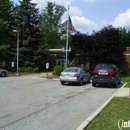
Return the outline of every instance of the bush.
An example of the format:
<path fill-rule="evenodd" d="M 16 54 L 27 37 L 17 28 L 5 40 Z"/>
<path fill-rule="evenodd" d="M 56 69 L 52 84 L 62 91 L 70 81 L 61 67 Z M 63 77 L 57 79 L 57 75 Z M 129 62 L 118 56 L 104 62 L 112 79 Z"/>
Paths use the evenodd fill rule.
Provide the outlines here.
<path fill-rule="evenodd" d="M 25 68 L 27 67 L 21 67 L 23 68 L 19 67 L 19 72 L 27 72 L 31 73 L 32 72 L 39 72 L 39 68 L 38 67 L 32 68 L 33 67 L 29 67 Z"/>
<path fill-rule="evenodd" d="M 36 67 L 31 70 L 34 72 L 39 72 L 39 69 L 40 68 Z"/>
<path fill-rule="evenodd" d="M 19 72 L 22 72 L 22 68 L 20 66 L 18 69 Z"/>
<path fill-rule="evenodd" d="M 32 72 L 32 67 L 28 67 L 27 70 L 27 72 Z"/>
<path fill-rule="evenodd" d="M 59 76 L 60 74 L 64 69 L 64 67 L 58 65 L 54 67 L 54 75 L 55 75 Z"/>
<path fill-rule="evenodd" d="M 25 67 L 19 67 L 19 72 L 25 72 Z"/>

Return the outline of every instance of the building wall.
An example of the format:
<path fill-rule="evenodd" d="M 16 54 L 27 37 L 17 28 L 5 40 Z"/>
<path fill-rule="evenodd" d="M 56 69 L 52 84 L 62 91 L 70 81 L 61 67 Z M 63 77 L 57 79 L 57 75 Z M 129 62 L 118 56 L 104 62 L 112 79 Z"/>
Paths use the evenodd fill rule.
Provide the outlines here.
<path fill-rule="evenodd" d="M 1 69 L 4 68 L 2 69 L 6 68 L 6 62 L 4 61 L 0 63 L 0 67 Z"/>
<path fill-rule="evenodd" d="M 54 69 L 55 65 L 56 67 L 56 61 L 57 57 L 54 53 L 53 55 L 48 55 L 47 58 L 49 65 L 49 71 L 55 70 Z"/>

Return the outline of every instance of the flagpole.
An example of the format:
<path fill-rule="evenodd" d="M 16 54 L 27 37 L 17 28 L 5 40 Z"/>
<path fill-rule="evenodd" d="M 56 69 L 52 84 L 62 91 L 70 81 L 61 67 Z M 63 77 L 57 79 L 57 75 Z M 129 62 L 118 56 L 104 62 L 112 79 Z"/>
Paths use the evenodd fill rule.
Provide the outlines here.
<path fill-rule="evenodd" d="M 69 23 L 69 6 L 68 9 L 68 13 L 67 26 L 67 33 L 66 46 L 66 67 L 67 69 L 68 59 L 68 35 Z"/>

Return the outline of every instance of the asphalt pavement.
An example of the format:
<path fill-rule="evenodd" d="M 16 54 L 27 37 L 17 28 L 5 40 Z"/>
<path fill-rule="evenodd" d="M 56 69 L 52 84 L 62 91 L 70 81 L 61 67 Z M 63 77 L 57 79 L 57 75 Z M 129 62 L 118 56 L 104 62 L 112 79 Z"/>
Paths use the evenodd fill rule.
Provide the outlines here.
<path fill-rule="evenodd" d="M 57 87 L 55 86 L 59 85 L 59 82 L 52 82 L 51 84 L 51 80 L 39 80 L 45 78 L 46 79 L 47 76 L 52 76 L 52 72 L 47 72 L 49 73 L 41 73 L 21 76 L 25 79 L 21 86 L 21 84 L 20 80 L 23 81 L 21 79 L 16 77 L 14 81 L 10 79 L 7 82 L 5 79 L 1 80 L 1 85 L 5 85 L 4 86 L 0 86 L 1 87 L 1 104 L 4 105 L 0 107 L 1 108 L 0 119 L 2 124 L 1 124 L 0 130 L 21 130 L 26 126 L 26 130 L 32 130 L 31 124 L 32 126 L 33 124 L 33 129 L 36 130 L 43 130 L 41 129 L 43 126 L 47 126 L 43 128 L 46 130 L 50 130 L 52 129 L 57 130 L 57 128 L 65 130 L 74 130 L 72 127 L 72 124 L 69 124 L 69 120 L 73 120 L 73 122 L 77 128 L 77 129 L 75 127 L 75 130 L 83 130 L 83 129 L 101 110 L 110 102 L 112 98 L 116 96 L 119 97 L 129 97 L 130 92 L 130 88 L 124 88 L 125 84 L 117 89 L 106 89 L 109 93 L 113 95 L 109 97 L 109 99 L 105 93 L 105 89 L 100 88 L 94 89 L 89 85 L 81 87 L 76 89 L 75 90 L 73 86 L 65 86 L 67 87 L 61 89 L 61 86 Z M 91 102 L 93 100 L 99 100 L 101 105 L 99 106 L 95 101 L 95 107 L 98 106 L 96 110 L 91 103 L 90 105 L 89 103 L 89 99 L 86 103 L 86 99 L 84 99 L 84 95 L 86 98 L 90 98 Z M 90 110 L 90 114 L 87 119 L 85 119 L 85 114 L 87 117 L 88 113 L 86 111 L 83 116 L 82 112 L 86 107 Z M 107 100 L 104 103 L 104 100 L 100 99 L 100 89 L 102 90 L 103 94 Z M 65 112 L 67 109 L 72 111 L 68 111 L 69 119 L 66 118 L 66 116 Z M 78 112 L 77 102 L 80 107 L 81 116 Z M 84 118 L 83 122 L 80 120 L 81 124 L 78 126 L 77 125 L 79 121 L 78 120 Z M 61 127 L 55 126 L 55 124 L 62 124 Z M 63 89 L 68 89 L 66 95 Z M 36 87 L 35 84 L 36 83 L 40 84 L 40 86 Z M 6 100 L 7 97 L 13 98 L 10 100 Z M 57 78 L 52 78 L 52 80 L 60 80 Z M 44 113 L 49 112 L 49 117 Z M 11 122 L 13 122 L 9 119 L 15 120 L 17 121 L 12 123 Z M 43 89 L 43 85 L 47 85 L 46 88 Z M 59 120 L 55 119 L 55 116 L 59 117 Z M 39 124 L 42 120 L 45 124 Z M 10 107 L 12 108 L 11 112 L 8 111 Z M 5 123 L 10 121 L 10 124 L 7 123 L 7 128 Z M 22 90 L 17 93 L 16 93 L 18 89 Z M 30 80 L 29 82 L 29 79 L 39 79 L 37 80 Z M 54 91 L 58 95 L 53 95 Z M 42 100 L 45 100 L 45 104 L 43 104 Z M 95 90 L 96 95 L 92 96 L 94 93 Z M 49 88 L 50 85 L 53 85 L 53 87 Z M 5 92 L 6 95 L 2 96 L 2 95 Z M 30 91 L 33 95 L 29 95 Z M 15 104 L 20 104 L 17 106 L 13 105 Z M 27 100 L 23 100 L 24 98 L 29 99 Z M 41 92 L 38 90 L 37 89 L 41 89 Z M 16 107 L 18 110 L 15 112 Z M 53 112 L 52 109 L 56 113 L 51 113 Z M 26 87 L 27 84 L 30 87 Z M 56 89 L 52 91 L 52 88 Z M 42 96 L 42 93 L 46 95 Z M 20 94 L 23 97 L 19 97 Z M 39 95 L 39 99 L 37 96 L 35 95 Z M 10 106 L 7 105 L 6 106 L 7 102 Z M 87 105 L 85 104 L 89 104 L 89 106 L 85 106 Z M 59 93 L 57 93 L 57 91 L 58 89 Z M 20 105 L 21 103 L 22 101 L 22 106 Z M 4 115 L 4 112 L 8 112 L 6 113 Z M 26 116 L 24 116 L 28 114 L 30 115 Z M 4 122 L 5 124 L 4 126 L 3 124 Z M 63 121 L 66 120 L 66 122 Z M 98 97 L 99 99 L 96 98 Z M 66 104 L 65 106 L 63 105 Z M 44 110 L 43 108 L 44 105 Z M 49 107 L 52 106 L 54 107 Z M 51 121 L 50 118 L 51 116 Z M 63 126 L 66 125 L 68 126 Z M 5 108 L 4 107 L 5 104 Z M 50 123 L 49 122 L 50 119 Z"/>
<path fill-rule="evenodd" d="M 126 83 L 116 92 L 103 104 L 101 105 L 103 106 L 101 106 L 93 113 L 79 126 L 76 130 L 83 130 L 87 124 L 91 122 L 91 121 L 104 107 L 111 101 L 113 97 L 125 97 L 130 98 L 130 88 L 125 88 L 123 87 L 127 84 Z M 48 74 L 45 73 L 40 74 L 45 76 Z M 41 77 L 37 75 L 35 76 L 33 75 L 33 76 L 38 78 L 39 77 Z M 48 75 L 52 75 L 51 71 Z M 58 80 L 58 77 L 57 79 L 55 78 L 52 80 Z"/>

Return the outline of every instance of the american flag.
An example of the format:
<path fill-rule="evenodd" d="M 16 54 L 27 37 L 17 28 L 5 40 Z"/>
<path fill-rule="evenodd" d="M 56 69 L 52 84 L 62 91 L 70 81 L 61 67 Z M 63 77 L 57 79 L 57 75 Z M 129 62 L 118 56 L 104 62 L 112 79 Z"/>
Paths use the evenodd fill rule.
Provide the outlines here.
<path fill-rule="evenodd" d="M 69 29 L 73 32 L 78 32 L 77 29 L 76 31 L 72 23 L 70 16 L 69 17 Z"/>

